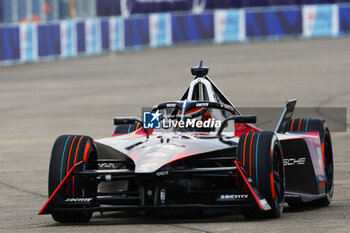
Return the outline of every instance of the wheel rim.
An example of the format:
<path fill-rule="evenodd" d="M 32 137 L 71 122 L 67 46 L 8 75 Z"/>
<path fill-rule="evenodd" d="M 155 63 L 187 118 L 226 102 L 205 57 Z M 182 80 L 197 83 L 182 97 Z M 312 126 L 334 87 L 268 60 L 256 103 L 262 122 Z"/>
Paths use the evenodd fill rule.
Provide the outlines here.
<path fill-rule="evenodd" d="M 284 199 L 284 178 L 283 165 L 280 152 L 277 148 L 275 148 L 273 158 L 273 179 L 275 192 L 276 196 L 275 197 L 275 201 L 278 206 L 278 208 L 282 208 L 283 207 Z"/>

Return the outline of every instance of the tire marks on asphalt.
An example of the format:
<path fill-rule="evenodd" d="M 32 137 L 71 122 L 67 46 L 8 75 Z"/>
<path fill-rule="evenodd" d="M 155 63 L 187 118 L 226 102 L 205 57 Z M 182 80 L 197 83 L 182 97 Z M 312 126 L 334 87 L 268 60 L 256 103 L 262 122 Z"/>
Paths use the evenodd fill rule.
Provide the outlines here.
<path fill-rule="evenodd" d="M 0 185 L 2 185 L 8 188 L 18 191 L 36 196 L 44 197 L 44 195 L 39 193 L 34 192 L 18 187 L 4 182 L 0 180 Z"/>

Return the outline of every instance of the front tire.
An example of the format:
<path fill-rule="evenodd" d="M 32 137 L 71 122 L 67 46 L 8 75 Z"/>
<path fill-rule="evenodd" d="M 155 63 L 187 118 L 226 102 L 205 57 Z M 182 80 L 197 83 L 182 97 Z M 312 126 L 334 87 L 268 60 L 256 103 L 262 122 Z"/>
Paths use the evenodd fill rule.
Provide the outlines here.
<path fill-rule="evenodd" d="M 261 132 L 252 132 L 241 135 L 238 147 L 238 160 L 243 166 L 248 175 L 255 181 L 256 186 L 266 199 L 271 208 L 269 211 L 263 211 L 259 208 L 251 208 L 243 209 L 243 214 L 247 219 L 256 218 L 277 218 L 281 216 L 283 210 L 284 204 L 285 182 L 282 151 L 280 143 L 277 137 L 273 132 L 265 131 Z"/>
<path fill-rule="evenodd" d="M 49 172 L 48 189 L 49 195 L 50 197 L 75 163 L 83 161 L 85 152 L 87 152 L 86 162 L 90 159 L 96 156 L 96 150 L 92 139 L 86 136 L 68 135 L 64 135 L 57 138 L 52 149 Z M 97 187 L 92 184 L 84 177 L 73 177 L 67 184 L 67 188 L 56 193 L 56 194 L 53 200 L 53 207 L 55 207 L 57 201 L 63 201 L 67 198 L 74 197 L 83 197 L 97 191 Z M 84 222 L 88 222 L 92 216 L 92 212 L 84 211 L 58 212 L 53 210 L 51 214 L 54 220 L 58 222 L 65 223 Z"/>

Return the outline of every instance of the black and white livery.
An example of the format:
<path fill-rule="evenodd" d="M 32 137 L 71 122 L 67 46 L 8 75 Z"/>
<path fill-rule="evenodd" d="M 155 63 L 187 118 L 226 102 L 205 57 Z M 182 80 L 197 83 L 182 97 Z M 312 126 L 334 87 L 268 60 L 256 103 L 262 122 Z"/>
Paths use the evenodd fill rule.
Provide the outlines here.
<path fill-rule="evenodd" d="M 291 206 L 302 206 L 311 203 L 325 207 L 330 204 L 334 189 L 333 178 L 333 160 L 331 136 L 325 121 L 320 119 L 291 119 L 296 100 L 288 101 L 274 132 L 261 130 L 253 125 L 257 121 L 255 116 L 242 115 L 239 111 L 225 96 L 207 75 L 209 69 L 202 64 L 191 69 L 194 78 L 180 100 L 161 103 L 154 106 L 152 112 L 159 114 L 162 122 L 168 126 L 157 129 L 146 129 L 142 120 L 137 117 L 114 117 L 115 129 L 113 136 L 95 140 L 88 136 L 74 135 L 64 135 L 57 138 L 52 149 L 49 173 L 49 199 L 38 214 L 51 214 L 54 220 L 60 222 L 88 222 L 95 211 L 139 211 L 147 213 L 162 212 L 220 210 L 239 210 L 248 218 L 275 218 L 280 216 L 286 202 Z M 222 124 L 204 124 L 208 121 L 220 122 Z"/>

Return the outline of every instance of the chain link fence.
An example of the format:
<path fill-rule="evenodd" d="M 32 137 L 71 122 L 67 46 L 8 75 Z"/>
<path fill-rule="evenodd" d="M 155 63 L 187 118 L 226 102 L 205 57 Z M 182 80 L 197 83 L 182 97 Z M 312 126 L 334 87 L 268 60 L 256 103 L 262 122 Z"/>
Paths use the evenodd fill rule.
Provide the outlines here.
<path fill-rule="evenodd" d="M 0 0 L 0 23 L 34 22 L 47 21 L 75 18 L 83 18 L 92 17 L 96 16 L 96 0 Z"/>

